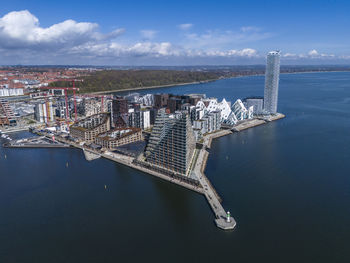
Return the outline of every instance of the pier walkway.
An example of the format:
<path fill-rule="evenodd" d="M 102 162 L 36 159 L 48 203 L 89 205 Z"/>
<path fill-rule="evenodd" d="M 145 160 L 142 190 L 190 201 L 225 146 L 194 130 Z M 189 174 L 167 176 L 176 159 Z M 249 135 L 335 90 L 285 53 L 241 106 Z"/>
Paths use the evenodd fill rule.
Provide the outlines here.
<path fill-rule="evenodd" d="M 193 171 L 200 182 L 203 188 L 203 193 L 206 198 L 216 217 L 215 222 L 218 227 L 222 229 L 227 230 L 234 229 L 236 222 L 232 216 L 228 223 L 227 220 L 227 214 L 220 202 L 220 198 L 216 192 L 216 191 L 204 174 L 204 171 L 206 164 L 208 153 L 206 149 L 210 147 L 212 139 L 215 138 L 227 135 L 233 133 L 228 130 L 223 130 L 218 132 L 204 137 L 202 149 L 199 150 L 198 158 Z"/>

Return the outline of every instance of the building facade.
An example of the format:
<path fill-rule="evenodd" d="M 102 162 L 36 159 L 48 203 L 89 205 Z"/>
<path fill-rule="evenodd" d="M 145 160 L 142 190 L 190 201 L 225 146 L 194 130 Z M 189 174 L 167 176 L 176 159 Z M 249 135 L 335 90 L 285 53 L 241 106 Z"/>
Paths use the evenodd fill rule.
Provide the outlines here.
<path fill-rule="evenodd" d="M 47 101 L 45 102 L 41 102 L 36 104 L 34 108 L 34 117 L 37 121 L 46 123 L 54 121 L 54 112 L 53 108 L 52 101 Z"/>
<path fill-rule="evenodd" d="M 90 143 L 94 142 L 98 134 L 105 133 L 110 130 L 110 117 L 108 113 L 101 113 L 99 114 L 95 114 L 77 122 L 70 127 L 70 133 L 72 137 L 82 140 L 88 143 Z"/>
<path fill-rule="evenodd" d="M 174 117 L 172 117 L 166 113 L 165 109 L 160 109 L 157 116 L 149 141 L 147 145 L 145 155 L 146 161 L 155 166 L 157 166 L 179 175 L 187 176 L 189 173 L 189 169 L 195 147 L 195 138 L 188 113 L 183 113 Z"/>
<path fill-rule="evenodd" d="M 15 116 L 7 100 L 3 99 L 0 99 L 0 126 L 16 126 L 17 123 L 15 119 Z"/>
<path fill-rule="evenodd" d="M 21 88 L 12 88 L 2 87 L 4 88 L 0 88 L 0 97 L 15 96 L 19 96 L 24 95 L 24 90 Z"/>
<path fill-rule="evenodd" d="M 151 125 L 150 118 L 150 110 L 146 109 L 136 110 L 132 109 L 130 110 L 129 111 L 129 127 L 141 128 L 142 130 L 149 129 Z"/>
<path fill-rule="evenodd" d="M 123 128 L 127 126 L 128 126 L 128 101 L 124 98 L 119 97 L 112 100 L 111 116 L 112 120 L 112 127 Z"/>
<path fill-rule="evenodd" d="M 265 78 L 264 102 L 264 109 L 265 113 L 272 114 L 276 114 L 277 112 L 278 94 L 279 83 L 280 65 L 280 51 L 270 51 L 267 56 L 267 60 Z"/>
<path fill-rule="evenodd" d="M 110 149 L 115 149 L 120 146 L 123 145 L 139 141 L 143 140 L 142 139 L 142 132 L 140 128 L 118 128 L 103 134 L 98 135 L 95 140 L 95 143 L 103 147 L 112 150 Z"/>
<path fill-rule="evenodd" d="M 263 97 L 248 97 L 244 99 L 243 102 L 246 108 L 248 109 L 253 106 L 253 113 L 258 115 L 263 113 L 263 105 L 264 101 Z"/>

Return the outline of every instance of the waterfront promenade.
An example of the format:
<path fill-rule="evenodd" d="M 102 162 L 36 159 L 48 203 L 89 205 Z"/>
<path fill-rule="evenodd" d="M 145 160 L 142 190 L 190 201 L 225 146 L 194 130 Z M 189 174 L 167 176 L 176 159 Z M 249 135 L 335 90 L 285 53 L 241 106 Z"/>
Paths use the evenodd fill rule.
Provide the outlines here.
<path fill-rule="evenodd" d="M 124 165 L 129 167 L 149 174 L 170 182 L 181 186 L 198 193 L 203 194 L 203 188 L 199 185 L 195 185 L 187 183 L 177 178 L 166 175 L 161 173 L 154 170 L 148 169 L 146 167 L 135 164 L 135 158 L 117 153 L 108 151 L 105 152 L 85 147 L 85 146 L 57 136 L 56 140 L 61 142 L 67 144 L 71 145 L 73 147 L 78 148 L 84 151 L 85 155 L 89 161 L 101 157 Z"/>
<path fill-rule="evenodd" d="M 249 120 L 245 120 L 239 123 L 232 127 L 232 131 L 238 132 L 251 128 L 268 123 L 269 122 L 285 118 L 285 115 L 280 113 L 278 113 L 276 114 L 271 116 L 265 117 L 260 117 Z"/>

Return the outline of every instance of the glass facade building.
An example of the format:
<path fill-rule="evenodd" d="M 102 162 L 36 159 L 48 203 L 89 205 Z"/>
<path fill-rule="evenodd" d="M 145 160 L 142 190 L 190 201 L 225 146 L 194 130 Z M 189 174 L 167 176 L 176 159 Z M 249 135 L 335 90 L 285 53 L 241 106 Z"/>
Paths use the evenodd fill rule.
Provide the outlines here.
<path fill-rule="evenodd" d="M 272 114 L 277 114 L 278 92 L 279 83 L 280 63 L 280 51 L 270 51 L 267 56 L 267 60 L 265 78 L 264 102 L 264 109 L 265 113 Z"/>

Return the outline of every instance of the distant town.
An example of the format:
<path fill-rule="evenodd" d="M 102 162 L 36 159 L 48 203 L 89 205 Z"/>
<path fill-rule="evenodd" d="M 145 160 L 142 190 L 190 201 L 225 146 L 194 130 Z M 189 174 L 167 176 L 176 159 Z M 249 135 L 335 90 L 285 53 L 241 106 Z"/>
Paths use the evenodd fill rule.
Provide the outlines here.
<path fill-rule="evenodd" d="M 134 92 L 124 96 L 109 94 L 79 94 L 80 86 L 84 84 L 83 77 L 93 74 L 98 69 L 57 69 L 41 72 L 16 72 L 5 70 L 1 71 L 2 79 L 0 91 L 0 128 L 2 138 L 8 140 L 3 146 L 16 148 L 37 147 L 74 147 L 82 149 L 88 162 L 103 157 L 139 170 L 203 194 L 214 212 L 216 225 L 223 229 L 233 229 L 237 223 L 221 205 L 221 198 L 204 174 L 206 164 L 212 139 L 260 125 L 285 117 L 277 111 L 280 67 L 280 51 L 268 52 L 265 76 L 264 97 L 248 97 L 231 101 L 228 97 L 220 101 L 216 98 L 209 98 L 204 94 L 186 94 L 182 95 L 166 94 L 148 94 L 144 95 Z M 37 136 L 12 141 L 10 132 L 29 131 Z M 71 85 L 64 87 L 50 84 L 68 81 Z"/>

